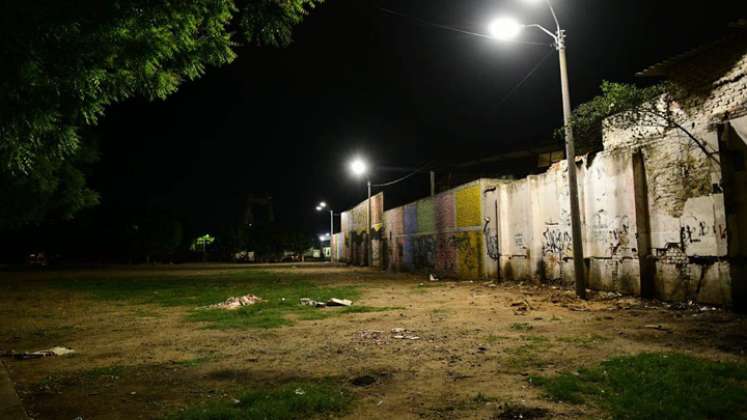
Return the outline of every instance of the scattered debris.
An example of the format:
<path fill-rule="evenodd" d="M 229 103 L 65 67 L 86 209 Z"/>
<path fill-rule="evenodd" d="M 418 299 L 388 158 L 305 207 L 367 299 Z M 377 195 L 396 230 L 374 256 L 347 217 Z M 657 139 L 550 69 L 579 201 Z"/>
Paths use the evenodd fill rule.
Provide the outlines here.
<path fill-rule="evenodd" d="M 548 410 L 542 408 L 519 405 L 507 403 L 499 407 L 498 411 L 493 418 L 501 420 L 530 419 L 538 419 L 545 418 L 549 416 Z"/>
<path fill-rule="evenodd" d="M 262 302 L 262 299 L 255 295 L 249 294 L 248 295 L 236 297 L 231 297 L 225 300 L 224 302 L 203 307 L 198 309 L 214 309 L 235 310 L 245 306 L 250 306 Z"/>
<path fill-rule="evenodd" d="M 433 282 L 437 282 L 441 280 L 436 276 L 437 275 L 431 274 L 429 276 L 429 281 Z"/>
<path fill-rule="evenodd" d="M 293 392 L 297 395 L 301 396 L 305 395 L 306 392 L 301 388 L 298 388 Z"/>
<path fill-rule="evenodd" d="M 326 303 L 318 301 L 308 298 L 301 298 L 300 301 L 301 305 L 310 306 L 319 308 L 326 307 Z"/>
<path fill-rule="evenodd" d="M 395 334 L 391 337 L 395 339 L 415 340 L 419 340 L 421 338 L 413 333 L 415 332 L 413 331 L 409 331 L 403 328 L 395 328 L 391 330 L 391 334 Z"/>
<path fill-rule="evenodd" d="M 384 331 L 376 330 L 372 330 L 368 331 L 364 330 L 357 333 L 357 337 L 359 341 L 364 342 L 372 342 L 378 345 L 381 345 L 389 342 L 388 338 Z"/>
<path fill-rule="evenodd" d="M 317 301 L 309 298 L 301 298 L 300 301 L 301 305 L 310 306 L 318 308 L 329 307 L 337 307 L 342 306 L 347 307 L 352 306 L 353 302 L 351 300 L 335 298 L 331 298 L 326 302 Z"/>
<path fill-rule="evenodd" d="M 64 347 L 54 347 L 49 349 L 32 352 L 27 352 L 17 353 L 13 351 L 7 352 L 2 354 L 3 357 L 12 357 L 19 360 L 25 360 L 42 358 L 47 357 L 63 356 L 66 355 L 76 353 L 76 351 L 72 349 Z"/>
<path fill-rule="evenodd" d="M 375 377 L 371 375 L 365 375 L 354 378 L 351 382 L 354 386 L 363 387 L 365 387 L 373 384 L 377 381 L 376 377 Z"/>
<path fill-rule="evenodd" d="M 332 298 L 327 302 L 327 306 L 344 306 L 348 307 L 352 305 L 353 301 L 345 299 Z"/>
<path fill-rule="evenodd" d="M 661 331 L 669 333 L 673 332 L 672 331 L 671 329 L 664 326 L 660 324 L 648 324 L 650 325 L 645 325 L 644 328 L 648 329 L 652 329 Z"/>
<path fill-rule="evenodd" d="M 534 309 L 526 296 L 524 296 L 521 300 L 512 302 L 510 306 L 514 308 L 513 310 L 515 315 L 524 315 L 530 311 Z"/>

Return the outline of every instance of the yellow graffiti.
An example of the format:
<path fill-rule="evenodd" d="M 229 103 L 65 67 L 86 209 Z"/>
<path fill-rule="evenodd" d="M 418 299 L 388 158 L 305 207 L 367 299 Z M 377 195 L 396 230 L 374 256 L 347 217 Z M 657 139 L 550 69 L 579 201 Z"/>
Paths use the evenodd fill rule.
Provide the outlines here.
<path fill-rule="evenodd" d="M 454 247 L 456 248 L 457 260 L 457 269 L 460 278 L 469 279 L 473 279 L 481 277 L 482 273 L 482 237 L 481 232 L 463 232 L 454 235 L 452 239 Z"/>
<path fill-rule="evenodd" d="M 477 185 L 457 191 L 455 194 L 456 196 L 456 215 L 457 227 L 464 227 L 477 226 L 481 225 L 480 192 L 480 187 Z"/>

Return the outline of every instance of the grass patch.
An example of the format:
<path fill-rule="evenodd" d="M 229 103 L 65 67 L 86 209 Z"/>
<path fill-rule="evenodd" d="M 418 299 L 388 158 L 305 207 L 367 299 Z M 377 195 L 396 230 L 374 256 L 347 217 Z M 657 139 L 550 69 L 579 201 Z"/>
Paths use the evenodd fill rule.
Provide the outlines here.
<path fill-rule="evenodd" d="M 575 345 L 579 347 L 588 348 L 592 348 L 602 343 L 610 340 L 610 338 L 602 336 L 595 334 L 589 334 L 589 335 L 561 337 L 557 338 L 557 341 L 561 342 Z"/>
<path fill-rule="evenodd" d="M 527 323 L 513 323 L 510 325 L 510 329 L 514 331 L 518 331 L 523 332 L 529 331 L 533 329 L 533 326 Z"/>
<path fill-rule="evenodd" d="M 85 371 L 80 374 L 80 378 L 93 381 L 102 378 L 107 378 L 114 379 L 119 377 L 123 374 L 125 370 L 125 366 L 117 365 L 112 366 L 93 368 Z"/>
<path fill-rule="evenodd" d="M 169 307 L 186 305 L 195 309 L 187 316 L 188 320 L 208 323 L 208 328 L 225 329 L 259 328 L 266 329 L 290 325 L 296 320 L 316 320 L 339 315 L 390 310 L 392 308 L 377 308 L 365 306 L 355 306 L 338 309 L 322 309 L 299 305 L 300 298 L 309 298 L 320 301 L 326 301 L 333 297 L 344 299 L 357 300 L 360 296 L 359 288 L 352 286 L 324 287 L 305 276 L 274 273 L 251 269 L 209 277 L 179 277 L 157 278 L 139 277 L 108 279 L 90 279 L 59 282 L 61 287 L 86 293 L 98 299 L 135 304 L 151 304 Z M 232 296 L 240 296 L 251 293 L 262 298 L 264 302 L 232 311 L 201 309 L 196 308 L 221 302 Z"/>
<path fill-rule="evenodd" d="M 504 340 L 509 339 L 509 337 L 501 336 L 499 336 L 491 334 L 486 337 L 485 341 L 489 344 L 494 344 Z"/>
<path fill-rule="evenodd" d="M 352 395 L 345 389 L 330 382 L 293 382 L 271 389 L 254 390 L 244 394 L 238 399 L 240 403 L 222 402 L 213 403 L 198 407 L 191 408 L 170 418 L 174 420 L 221 420 L 225 419 L 248 420 L 287 420 L 304 418 L 323 415 L 330 415 L 343 413 L 353 401 Z"/>
<path fill-rule="evenodd" d="M 548 363 L 542 355 L 550 346 L 548 338 L 541 336 L 532 335 L 521 337 L 523 344 L 519 346 L 507 349 L 506 352 L 509 356 L 506 360 L 506 364 L 510 367 L 518 370 L 535 369 L 541 369 L 547 366 Z"/>
<path fill-rule="evenodd" d="M 182 360 L 175 361 L 174 364 L 178 366 L 187 367 L 197 367 L 202 365 L 214 359 L 214 357 L 206 356 L 201 356 L 203 357 L 198 357 L 190 359 Z"/>
<path fill-rule="evenodd" d="M 575 373 L 563 373 L 549 378 L 531 377 L 531 381 L 542 388 L 547 396 L 555 400 L 579 404 L 590 402 L 608 411 L 612 418 L 621 419 L 747 419 L 747 365 L 713 362 L 678 354 L 645 353 L 639 355 L 613 358 L 593 368 L 581 369 Z"/>

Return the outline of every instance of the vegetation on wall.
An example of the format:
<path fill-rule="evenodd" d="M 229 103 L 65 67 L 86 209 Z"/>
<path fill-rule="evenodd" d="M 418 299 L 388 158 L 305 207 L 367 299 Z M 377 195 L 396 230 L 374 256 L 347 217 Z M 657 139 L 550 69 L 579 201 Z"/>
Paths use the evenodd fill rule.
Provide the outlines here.
<path fill-rule="evenodd" d="M 667 130 L 676 129 L 697 145 L 706 156 L 718 163 L 717 159 L 706 143 L 698 138 L 688 129 L 679 122 L 676 114 L 672 111 L 677 99 L 685 94 L 674 84 L 664 83 L 646 87 L 639 87 L 635 85 L 603 81 L 600 95 L 574 109 L 572 123 L 578 144 L 582 147 L 596 149 L 601 148 L 601 133 L 605 124 L 624 130 L 629 130 L 636 138 L 645 138 L 654 135 L 663 135 Z M 558 136 L 563 136 L 563 129 L 557 131 Z"/>

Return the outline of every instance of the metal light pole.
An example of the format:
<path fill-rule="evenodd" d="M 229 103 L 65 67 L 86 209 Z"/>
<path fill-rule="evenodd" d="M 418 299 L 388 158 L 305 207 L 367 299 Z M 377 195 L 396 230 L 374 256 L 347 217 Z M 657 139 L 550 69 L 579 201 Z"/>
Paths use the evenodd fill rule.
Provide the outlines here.
<path fill-rule="evenodd" d="M 574 268 L 576 293 L 579 298 L 586 299 L 586 282 L 579 200 L 577 177 L 575 162 L 576 155 L 573 129 L 572 124 L 572 112 L 566 54 L 566 34 L 560 25 L 550 0 L 545 0 L 554 20 L 556 27 L 555 33 L 538 24 L 522 25 L 516 21 L 509 18 L 498 19 L 491 29 L 494 37 L 503 40 L 508 40 L 517 36 L 523 28 L 532 27 L 537 28 L 553 38 L 557 50 L 559 54 L 563 108 L 566 154 L 568 165 L 568 177 L 570 202 Z"/>
<path fill-rule="evenodd" d="M 367 225 L 366 229 L 367 237 L 367 250 L 366 254 L 367 261 L 367 265 L 371 266 L 373 257 L 372 246 L 372 230 L 371 221 L 372 215 L 371 192 L 372 185 L 368 173 L 369 172 L 367 163 L 362 158 L 355 158 L 350 164 L 350 168 L 353 174 L 358 177 L 366 176 L 367 190 Z"/>
<path fill-rule="evenodd" d="M 371 191 L 371 183 L 370 179 L 367 179 L 367 189 L 368 193 L 367 204 L 368 209 L 367 210 L 367 258 L 368 266 L 372 266 L 373 262 L 373 255 L 372 244 L 373 246 L 372 237 L 372 220 L 371 218 L 372 214 Z"/>
<path fill-rule="evenodd" d="M 328 207 L 327 202 L 321 201 L 316 208 L 317 211 L 321 211 L 327 208 L 329 209 L 330 219 L 329 241 L 330 243 L 330 259 L 332 262 L 332 246 L 334 234 L 334 216 L 335 214 L 333 209 Z"/>

